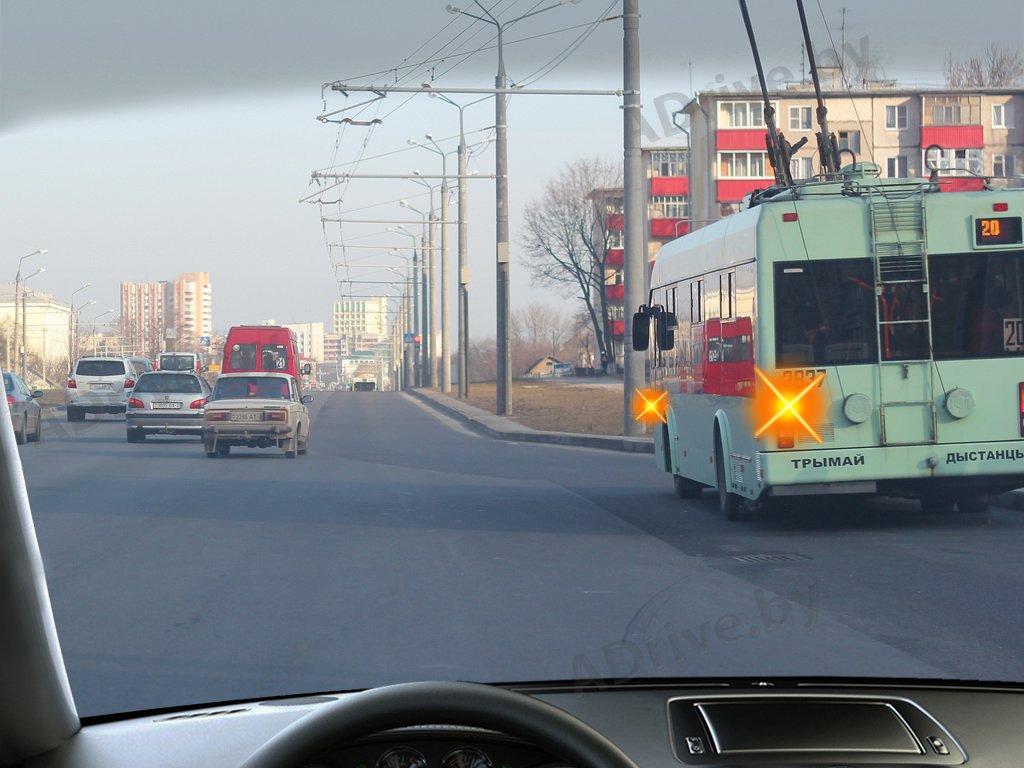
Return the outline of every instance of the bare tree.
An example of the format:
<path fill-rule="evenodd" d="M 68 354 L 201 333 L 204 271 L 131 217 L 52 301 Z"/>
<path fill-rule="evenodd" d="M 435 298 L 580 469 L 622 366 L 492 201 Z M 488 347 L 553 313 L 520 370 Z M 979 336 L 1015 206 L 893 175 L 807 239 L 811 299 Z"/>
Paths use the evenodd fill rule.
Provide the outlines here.
<path fill-rule="evenodd" d="M 951 54 L 947 54 L 944 64 L 946 82 L 947 86 L 956 88 L 991 87 L 1010 87 L 1020 85 L 1024 76 L 1024 62 L 1019 51 L 1005 49 L 995 43 L 990 43 L 980 56 L 972 56 L 962 60 L 954 60 Z"/>
<path fill-rule="evenodd" d="M 525 231 L 520 241 L 524 251 L 524 261 L 535 284 L 560 287 L 566 296 L 576 296 L 583 304 L 592 326 L 599 350 L 612 354 L 612 327 L 604 284 L 609 237 L 606 212 L 595 203 L 594 192 L 621 187 L 621 166 L 606 160 L 594 159 L 578 159 L 564 168 L 561 174 L 547 183 L 543 196 L 527 205 L 524 213 Z"/>

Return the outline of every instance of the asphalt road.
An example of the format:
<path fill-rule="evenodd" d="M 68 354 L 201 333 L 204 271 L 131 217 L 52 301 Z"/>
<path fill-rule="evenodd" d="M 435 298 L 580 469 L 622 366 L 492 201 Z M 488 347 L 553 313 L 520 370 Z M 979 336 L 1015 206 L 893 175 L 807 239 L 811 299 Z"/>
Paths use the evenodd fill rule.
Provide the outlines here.
<path fill-rule="evenodd" d="M 743 522 L 721 520 L 712 497 L 682 503 L 650 455 L 499 441 L 478 435 L 398 393 L 334 393 L 316 399 L 309 455 L 288 461 L 279 450 L 235 449 L 229 458 L 206 459 L 197 439 L 157 438 L 129 446 L 121 417 L 95 417 L 70 425 L 59 412 L 48 417 L 43 443 L 20 448 L 62 646 L 79 712 L 86 715 L 297 693 L 350 689 L 411 679 L 580 680 L 683 676 L 873 676 L 1024 680 L 1024 657 L 1020 652 L 1024 513 L 998 508 L 984 515 L 927 516 L 909 501 L 885 500 L 843 506 L 832 502 Z"/>

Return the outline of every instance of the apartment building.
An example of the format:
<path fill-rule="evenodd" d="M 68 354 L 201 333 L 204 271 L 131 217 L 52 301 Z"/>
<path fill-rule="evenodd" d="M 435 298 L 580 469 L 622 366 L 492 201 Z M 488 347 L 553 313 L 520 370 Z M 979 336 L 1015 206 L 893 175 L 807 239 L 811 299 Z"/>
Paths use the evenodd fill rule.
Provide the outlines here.
<path fill-rule="evenodd" d="M 212 289 L 208 272 L 189 272 L 179 274 L 173 284 L 173 327 L 175 332 L 174 348 L 178 351 L 199 351 L 200 338 L 212 336 L 213 331 L 212 314 Z"/>
<path fill-rule="evenodd" d="M 120 288 L 120 336 L 125 347 L 134 354 L 155 358 L 165 347 L 170 311 L 174 298 L 172 286 L 167 280 L 155 282 L 122 282 Z"/>
<path fill-rule="evenodd" d="M 850 91 L 831 90 L 822 93 L 828 110 L 829 131 L 835 133 L 843 153 L 841 163 L 868 161 L 879 165 L 883 176 L 898 178 L 927 176 L 932 166 L 962 170 L 962 177 L 943 181 L 944 191 L 979 190 L 983 182 L 972 174 L 1011 176 L 1024 171 L 1024 132 L 1017 118 L 1024 118 L 1024 89 L 907 89 L 883 85 Z M 691 153 L 691 216 L 696 225 L 738 211 L 746 194 L 773 184 L 773 173 L 766 156 L 763 99 L 757 94 L 708 92 L 699 94 L 683 109 L 690 119 Z M 795 179 L 811 178 L 818 170 L 816 143 L 816 100 L 810 84 L 793 84 L 787 89 L 770 92 L 769 97 L 775 109 L 777 127 L 792 145 L 807 137 L 807 143 L 794 154 L 790 170 Z"/>

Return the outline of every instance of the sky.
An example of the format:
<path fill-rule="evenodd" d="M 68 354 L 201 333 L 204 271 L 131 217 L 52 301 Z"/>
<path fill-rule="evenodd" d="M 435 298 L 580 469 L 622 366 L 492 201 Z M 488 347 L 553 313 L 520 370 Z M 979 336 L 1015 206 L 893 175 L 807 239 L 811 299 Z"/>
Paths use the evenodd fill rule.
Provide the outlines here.
<path fill-rule="evenodd" d="M 374 175 L 440 174 L 440 157 L 407 142 L 431 134 L 445 152 L 456 149 L 457 110 L 425 95 L 394 94 L 359 108 L 369 95 L 322 90 L 324 82 L 416 85 L 430 79 L 436 87 L 492 87 L 496 65 L 492 26 L 446 12 L 444 0 L 296 0 L 292 2 L 109 0 L 0 0 L 0 239 L 9 280 L 13 281 L 19 257 L 44 247 L 25 267 L 47 267 L 30 285 L 66 301 L 86 281 L 74 302 L 96 301 L 81 312 L 83 321 L 117 306 L 120 281 L 172 280 L 181 271 L 211 272 L 215 332 L 243 322 L 330 322 L 331 302 L 342 294 L 377 292 L 369 283 L 339 285 L 337 279 L 394 281 L 388 248 L 408 249 L 411 240 L 379 224 L 323 223 L 322 216 L 403 221 L 414 232 L 420 217 L 399 206 L 402 199 L 424 212 L 430 205 L 427 189 L 409 180 L 355 179 L 322 195 L 327 205 L 299 201 L 318 191 L 309 178 L 315 168 Z M 993 41 L 1018 52 L 1024 39 L 1024 5 L 1008 0 L 977 0 L 971 4 L 972 23 L 957 23 L 964 5 L 940 0 L 927 5 L 899 0 L 843 2 L 806 0 L 811 34 L 820 57 L 831 45 L 878 58 L 887 75 L 909 85 L 939 85 L 945 53 L 964 58 Z M 641 71 L 646 143 L 682 140 L 668 116 L 697 91 L 749 84 L 754 69 L 737 4 L 720 0 L 641 0 Z M 580 157 L 622 158 L 622 116 L 618 98 L 523 95 L 510 99 L 508 136 L 513 309 L 538 300 L 575 313 L 576 301 L 533 286 L 516 256 L 522 209 L 566 163 Z M 620 13 L 620 2 L 577 0 L 515 23 L 504 34 L 508 78 L 533 88 L 610 90 L 622 87 L 622 20 L 594 21 Z M 495 335 L 494 184 L 482 177 L 469 182 L 471 336 Z M 802 38 L 793 2 L 752 0 L 751 12 L 765 69 L 780 78 L 800 78 Z M 481 142 L 495 122 L 492 99 L 465 108 L 468 141 Z M 532 0 L 482 0 L 500 20 L 508 20 L 551 4 Z M 483 177 L 493 173 L 493 144 L 479 146 L 469 167 Z M 348 107 L 339 117 L 381 121 L 369 127 L 319 122 L 316 116 Z M 450 295 L 455 302 L 455 233 L 452 229 Z"/>

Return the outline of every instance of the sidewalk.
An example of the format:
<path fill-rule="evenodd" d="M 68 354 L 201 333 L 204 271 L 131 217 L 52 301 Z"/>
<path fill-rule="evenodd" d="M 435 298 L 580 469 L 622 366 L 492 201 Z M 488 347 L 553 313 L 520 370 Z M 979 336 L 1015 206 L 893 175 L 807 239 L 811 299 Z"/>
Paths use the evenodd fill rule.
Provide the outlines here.
<path fill-rule="evenodd" d="M 406 393 L 418 398 L 433 407 L 468 424 L 478 431 L 491 437 L 505 440 L 607 449 L 636 453 L 654 453 L 653 439 L 649 437 L 630 437 L 584 434 L 535 430 L 520 424 L 510 417 L 498 416 L 452 397 L 421 389 L 409 389 Z"/>
<path fill-rule="evenodd" d="M 640 453 L 654 454 L 653 439 L 648 437 L 626 437 L 555 432 L 536 430 L 523 426 L 510 417 L 499 416 L 456 399 L 427 390 L 412 389 L 405 391 L 435 408 L 466 423 L 478 431 L 491 437 L 506 440 L 598 448 Z M 1007 492 L 993 497 L 992 503 L 998 506 L 1024 511 L 1024 488 Z"/>

